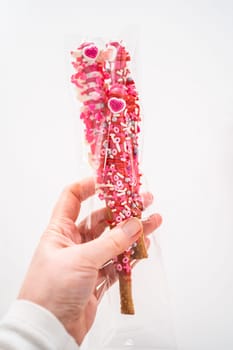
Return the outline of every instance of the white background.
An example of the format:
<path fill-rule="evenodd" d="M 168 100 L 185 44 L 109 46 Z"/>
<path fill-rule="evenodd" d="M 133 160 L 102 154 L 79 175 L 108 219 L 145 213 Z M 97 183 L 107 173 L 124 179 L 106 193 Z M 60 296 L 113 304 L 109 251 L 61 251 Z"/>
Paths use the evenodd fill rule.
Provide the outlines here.
<path fill-rule="evenodd" d="M 69 50 L 73 50 L 74 39 L 88 36 L 115 38 L 121 32 L 129 37 L 129 28 L 134 32 L 134 25 L 141 27 L 140 42 L 138 48 L 140 58 L 137 65 L 138 85 L 144 110 L 144 169 L 149 187 L 154 193 L 156 200 L 156 208 L 163 216 L 164 222 L 158 234 L 172 303 L 174 324 L 179 350 L 229 350 L 233 348 L 233 260 L 232 256 L 233 242 L 233 77 L 233 5 L 232 1 L 101 1 L 60 0 L 20 1 L 0 1 L 0 44 L 1 48 L 0 67 L 0 158 L 1 165 L 0 204 L 0 315 L 2 316 L 16 296 L 36 244 L 47 223 L 53 205 L 61 189 L 67 184 L 83 177 L 83 170 L 79 162 L 81 131 L 77 128 L 78 108 L 73 99 L 69 78 L 71 72 Z"/>

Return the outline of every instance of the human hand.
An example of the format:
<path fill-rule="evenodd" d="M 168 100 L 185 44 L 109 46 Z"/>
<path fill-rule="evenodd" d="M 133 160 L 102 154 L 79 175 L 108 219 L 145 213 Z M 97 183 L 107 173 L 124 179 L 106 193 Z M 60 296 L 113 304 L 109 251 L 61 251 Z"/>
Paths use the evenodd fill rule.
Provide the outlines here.
<path fill-rule="evenodd" d="M 106 273 L 111 285 L 116 279 L 115 269 L 113 264 L 103 267 L 106 263 L 124 251 L 138 239 L 143 229 L 145 235 L 151 233 L 160 225 L 162 220 L 160 214 L 153 214 L 144 222 L 136 218 L 130 218 L 111 230 L 103 232 L 108 225 L 108 211 L 104 208 L 91 213 L 90 228 L 87 224 L 88 217 L 76 225 L 76 219 L 78 218 L 82 202 L 95 193 L 95 185 L 93 179 L 85 179 L 66 188 L 61 195 L 53 211 L 50 222 L 38 245 L 22 287 L 18 298 L 28 300 L 44 307 L 54 314 L 62 323 L 68 332 L 80 345 L 94 321 L 99 300 L 106 288 Z M 145 193 L 144 198 L 144 207 L 148 206 L 152 201 L 151 193 Z"/>

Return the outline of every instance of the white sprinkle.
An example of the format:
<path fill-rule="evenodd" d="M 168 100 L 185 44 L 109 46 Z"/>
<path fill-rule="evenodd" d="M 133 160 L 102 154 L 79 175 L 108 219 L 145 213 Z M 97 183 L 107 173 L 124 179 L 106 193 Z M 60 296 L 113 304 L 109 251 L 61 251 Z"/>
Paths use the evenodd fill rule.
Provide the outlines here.
<path fill-rule="evenodd" d="M 94 99 L 94 100 L 99 98 L 101 95 L 101 93 L 96 91 L 93 91 L 89 93 L 89 96 Z"/>
<path fill-rule="evenodd" d="M 124 178 L 124 177 L 121 173 L 117 172 L 117 175 L 122 178 Z"/>
<path fill-rule="evenodd" d="M 96 83 L 94 82 L 90 82 L 88 83 L 87 84 L 87 88 L 89 88 L 96 87 Z"/>
<path fill-rule="evenodd" d="M 90 72 L 86 74 L 87 78 L 95 77 L 100 76 L 101 76 L 101 73 L 97 71 L 93 71 L 95 72 Z"/>
<path fill-rule="evenodd" d="M 115 140 L 115 134 L 113 133 L 111 133 L 110 136 L 113 142 L 116 143 Z"/>
<path fill-rule="evenodd" d="M 117 151 L 120 152 L 121 152 L 121 148 L 120 147 L 119 142 L 114 143 L 116 144 Z"/>
<path fill-rule="evenodd" d="M 98 184 L 96 187 L 98 188 L 105 187 L 115 187 L 111 184 Z"/>

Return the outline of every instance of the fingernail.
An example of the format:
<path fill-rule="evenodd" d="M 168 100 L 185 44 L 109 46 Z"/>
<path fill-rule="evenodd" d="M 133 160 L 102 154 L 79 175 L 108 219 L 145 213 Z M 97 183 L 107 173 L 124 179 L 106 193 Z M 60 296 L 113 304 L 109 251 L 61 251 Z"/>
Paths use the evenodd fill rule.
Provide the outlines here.
<path fill-rule="evenodd" d="M 148 192 L 148 199 L 150 203 L 152 203 L 154 199 L 154 197 L 152 193 L 150 192 Z"/>
<path fill-rule="evenodd" d="M 160 226 L 161 225 L 163 220 L 161 215 L 159 214 L 157 214 L 156 217 L 156 221 L 158 226 Z"/>
<path fill-rule="evenodd" d="M 144 224 L 145 223 L 148 222 L 148 223 L 150 222 L 154 222 L 156 223 L 156 227 L 159 227 L 160 226 L 162 222 L 162 218 L 160 214 L 151 214 L 151 215 L 147 217 L 142 220 Z"/>
<path fill-rule="evenodd" d="M 136 235 L 140 232 L 142 231 L 142 225 L 140 220 L 134 217 L 133 217 L 129 219 L 123 224 L 122 229 L 125 233 L 127 236 L 131 237 Z"/>

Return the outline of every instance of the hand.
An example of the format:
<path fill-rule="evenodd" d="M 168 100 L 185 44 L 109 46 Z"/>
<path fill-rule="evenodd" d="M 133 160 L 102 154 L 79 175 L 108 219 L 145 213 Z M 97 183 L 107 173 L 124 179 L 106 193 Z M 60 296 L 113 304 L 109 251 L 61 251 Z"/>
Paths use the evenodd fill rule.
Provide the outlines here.
<path fill-rule="evenodd" d="M 112 284 L 116 278 L 114 264 L 103 267 L 104 264 L 127 249 L 131 244 L 137 240 L 143 229 L 146 236 L 161 224 L 161 218 L 159 214 L 152 215 L 144 222 L 132 217 L 108 232 L 103 232 L 108 225 L 107 209 L 101 209 L 92 213 L 89 227 L 87 218 L 77 225 L 76 220 L 80 212 L 81 202 L 95 193 L 95 185 L 93 179 L 86 179 L 65 189 L 55 207 L 49 224 L 41 239 L 33 258 L 19 295 L 19 299 L 25 299 L 45 307 L 61 321 L 68 332 L 74 337 L 79 345 L 94 322 L 99 300 L 105 289 L 106 272 Z M 144 206 L 148 206 L 152 201 L 151 193 L 145 193 L 144 198 Z"/>

